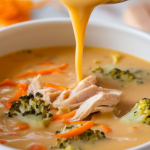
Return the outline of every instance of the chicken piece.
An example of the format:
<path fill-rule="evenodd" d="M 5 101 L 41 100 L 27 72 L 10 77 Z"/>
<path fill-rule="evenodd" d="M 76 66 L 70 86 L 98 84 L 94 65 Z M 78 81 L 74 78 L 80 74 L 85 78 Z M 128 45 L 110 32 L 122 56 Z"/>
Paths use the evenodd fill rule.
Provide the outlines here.
<path fill-rule="evenodd" d="M 120 97 L 122 93 L 121 91 L 112 89 L 104 89 L 106 88 L 102 89 L 102 92 L 106 93 L 107 95 L 108 93 L 107 100 L 108 101 L 105 101 L 101 102 L 99 106 L 105 105 L 104 106 L 106 105 L 107 106 L 117 105 L 120 100 Z"/>
<path fill-rule="evenodd" d="M 93 112 L 95 112 L 98 108 L 96 107 L 100 106 L 98 107 L 103 106 L 101 105 L 107 102 L 107 101 L 111 101 L 112 98 L 113 101 L 114 102 L 108 105 L 111 106 L 115 105 L 119 102 L 121 94 L 121 92 L 108 92 L 110 93 L 99 92 L 99 93 L 95 95 L 92 97 L 91 97 L 84 102 L 77 110 L 74 117 L 70 120 L 76 121 L 74 120 L 82 120 L 87 117 L 87 116 Z"/>
<path fill-rule="evenodd" d="M 92 85 L 95 85 L 97 81 L 96 78 L 96 76 L 91 75 L 87 77 L 80 82 L 79 82 L 77 86 L 72 92 L 70 96 L 71 98 L 72 94 L 73 94 L 78 92 Z"/>
<path fill-rule="evenodd" d="M 69 89 L 70 90 L 66 90 L 62 92 L 59 96 L 56 101 L 53 102 L 52 107 L 57 108 L 62 105 L 62 102 L 69 97 L 71 90 Z"/>
<path fill-rule="evenodd" d="M 57 104 L 58 109 L 62 109 L 70 107 L 70 110 L 75 109 L 77 109 L 82 103 L 83 102 L 87 100 L 89 98 L 95 95 L 100 92 L 108 93 L 112 93 L 114 95 L 110 98 L 112 99 L 107 101 L 108 102 L 103 102 L 105 103 L 100 105 L 106 105 L 110 106 L 108 105 L 112 106 L 113 105 L 111 104 L 116 105 L 115 100 L 119 97 L 118 96 L 117 94 L 122 94 L 122 92 L 116 90 L 101 88 L 103 87 L 98 87 L 94 85 L 92 85 L 89 87 L 84 89 L 77 93 L 73 96 L 66 99 L 65 99 Z M 54 105 L 56 106 L 55 103 Z"/>
<path fill-rule="evenodd" d="M 79 103 L 83 101 L 84 101 L 90 97 L 94 95 L 98 92 L 99 89 L 93 84 L 96 84 L 97 80 L 96 82 L 96 76 L 88 76 L 88 77 L 81 81 L 74 90 L 71 91 L 70 89 L 63 92 L 53 104 L 54 109 L 55 108 L 58 108 L 60 106 L 66 106 L 64 107 L 71 105 L 69 104 L 74 104 Z"/>
<path fill-rule="evenodd" d="M 80 105 L 84 103 L 85 102 L 79 102 L 81 103 L 73 104 L 72 104 L 68 106 L 59 106 L 58 109 L 61 110 L 68 110 L 69 113 L 71 110 L 74 110 L 80 107 Z"/>
<path fill-rule="evenodd" d="M 42 89 L 44 88 L 43 85 L 42 81 L 41 80 L 41 75 L 38 75 L 38 76 L 34 78 L 28 88 L 27 94 L 29 95 L 30 93 L 34 95 L 35 97 L 37 92 L 38 92 L 42 94 L 43 95 L 42 99 L 45 101 L 46 105 L 50 103 L 51 102 L 55 101 L 58 96 L 63 92 L 58 90 L 59 89 L 52 88 L 48 87 L 50 88 Z"/>
<path fill-rule="evenodd" d="M 34 77 L 31 83 L 28 88 L 27 92 L 28 96 L 30 93 L 34 95 L 37 95 L 35 94 L 39 91 L 37 90 L 43 89 L 43 85 L 41 79 L 41 75 L 36 76 L 38 77 Z"/>
<path fill-rule="evenodd" d="M 80 91 L 74 95 L 75 96 L 70 97 L 64 101 L 63 100 L 62 106 L 68 106 L 72 104 L 75 104 L 80 103 L 84 101 L 98 93 L 100 90 L 97 86 L 93 85 L 90 86 Z"/>
<path fill-rule="evenodd" d="M 54 88 L 48 88 L 44 89 L 41 89 L 37 91 L 43 95 L 42 99 L 44 100 L 46 105 L 48 105 L 50 103 L 54 102 L 56 99 L 61 93 L 61 91 L 59 91 Z"/>

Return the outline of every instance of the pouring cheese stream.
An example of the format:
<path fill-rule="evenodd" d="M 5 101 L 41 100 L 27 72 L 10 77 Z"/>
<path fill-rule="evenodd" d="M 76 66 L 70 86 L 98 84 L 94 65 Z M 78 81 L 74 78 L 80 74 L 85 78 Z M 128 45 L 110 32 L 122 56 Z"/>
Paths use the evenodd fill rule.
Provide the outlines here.
<path fill-rule="evenodd" d="M 77 80 L 78 82 L 82 80 L 82 59 L 84 43 L 84 40 L 86 28 L 89 18 L 92 12 L 95 7 L 101 4 L 103 4 L 109 1 L 110 0 L 59 0 L 68 10 L 71 18 L 74 31 L 76 42 L 76 55 L 75 60 L 76 68 Z"/>

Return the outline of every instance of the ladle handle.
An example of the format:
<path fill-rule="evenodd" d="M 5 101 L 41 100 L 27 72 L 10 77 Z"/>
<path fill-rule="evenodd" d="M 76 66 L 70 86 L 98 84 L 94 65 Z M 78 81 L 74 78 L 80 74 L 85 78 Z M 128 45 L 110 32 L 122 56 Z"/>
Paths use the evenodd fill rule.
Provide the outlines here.
<path fill-rule="evenodd" d="M 121 3 L 129 0 L 111 0 L 106 3 L 104 4 L 114 4 Z"/>

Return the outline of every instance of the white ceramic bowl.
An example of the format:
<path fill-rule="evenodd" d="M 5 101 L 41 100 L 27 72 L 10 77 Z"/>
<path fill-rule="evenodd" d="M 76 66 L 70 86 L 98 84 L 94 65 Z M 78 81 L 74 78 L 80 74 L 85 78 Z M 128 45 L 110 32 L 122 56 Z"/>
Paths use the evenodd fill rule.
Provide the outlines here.
<path fill-rule="evenodd" d="M 55 19 L 53 20 L 43 20 L 27 22 L 11 26 L 4 29 L 0 30 L 0 56 L 11 52 L 23 49 L 36 48 L 40 47 L 55 46 L 60 46 L 75 45 L 75 41 L 72 26 L 68 19 Z M 108 22 L 103 22 L 91 21 L 88 25 L 85 40 L 85 45 L 88 46 L 100 47 L 112 49 L 128 53 L 144 59 L 150 62 L 150 35 L 141 31 L 131 28 L 115 24 Z M 150 149 L 150 143 L 146 143 L 146 144 L 139 146 L 135 148 L 131 148 L 130 150 L 146 150 Z M 6 147 L 0 145 L 0 150 L 12 150 L 14 149 Z"/>

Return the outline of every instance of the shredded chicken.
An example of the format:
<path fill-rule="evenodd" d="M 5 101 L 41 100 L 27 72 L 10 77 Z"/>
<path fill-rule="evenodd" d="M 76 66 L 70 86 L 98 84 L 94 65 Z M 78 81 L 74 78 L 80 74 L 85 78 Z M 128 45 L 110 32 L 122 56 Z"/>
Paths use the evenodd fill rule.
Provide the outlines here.
<path fill-rule="evenodd" d="M 41 89 L 36 92 L 38 92 L 42 94 L 43 96 L 43 98 L 41 99 L 45 100 L 45 103 L 46 105 L 50 103 L 51 101 L 51 103 L 55 101 L 57 97 L 61 94 L 61 91 L 57 91 L 56 89 L 52 88 L 48 88 L 46 89 Z"/>
<path fill-rule="evenodd" d="M 88 116 L 90 114 L 96 112 L 112 112 L 114 108 L 114 106 L 118 104 L 119 103 L 122 92 L 118 90 L 110 89 L 106 89 L 95 85 L 97 81 L 95 76 L 89 76 L 80 82 L 76 88 L 72 90 L 70 89 L 62 91 L 64 92 L 57 90 L 59 89 L 51 88 L 47 88 L 43 87 L 43 84 L 41 80 L 41 75 L 37 75 L 39 76 L 35 77 L 29 86 L 28 90 L 28 94 L 31 93 L 35 96 L 37 92 L 41 93 L 43 96 L 43 101 L 44 99 L 46 104 L 52 103 L 52 108 L 57 109 L 58 109 L 58 113 L 63 113 L 69 112 L 72 110 L 76 110 L 75 116 L 72 119 L 73 121 L 78 120 L 82 120 Z"/>
<path fill-rule="evenodd" d="M 37 90 L 43 89 L 43 85 L 41 79 L 41 75 L 36 76 L 38 77 L 34 77 L 31 83 L 28 88 L 27 92 L 28 96 L 30 93 L 34 95 L 39 91 Z"/>
<path fill-rule="evenodd" d="M 93 112 L 95 112 L 99 110 L 103 110 L 101 111 L 106 112 L 114 110 L 107 107 L 106 106 L 111 106 L 115 105 L 119 102 L 121 93 L 120 91 L 114 91 L 116 92 L 103 93 L 105 92 L 100 92 L 92 97 L 91 97 L 82 104 L 77 110 L 75 116 L 71 119 L 74 120 L 82 120 L 87 117 L 87 116 Z M 103 104 L 106 103 L 109 105 L 106 105 L 104 108 Z M 108 103 L 112 100 L 114 102 Z M 109 102 L 107 102 L 108 100 Z M 100 109 L 101 108 L 103 109 Z"/>
<path fill-rule="evenodd" d="M 35 97 L 37 92 L 38 92 L 42 94 L 43 96 L 43 98 L 41 99 L 45 100 L 46 105 L 47 104 L 54 102 L 56 99 L 61 93 L 62 92 L 54 88 L 45 88 L 44 90 L 43 84 L 41 80 L 41 75 L 38 75 L 38 76 L 34 78 L 28 88 L 27 94 L 29 95 L 30 93 L 34 95 Z"/>
<path fill-rule="evenodd" d="M 59 108 L 57 107 L 63 106 L 65 107 L 69 105 L 79 103 L 86 100 L 87 99 L 92 96 L 96 94 L 98 91 L 99 90 L 97 86 L 95 86 L 95 85 L 97 81 L 96 82 L 96 77 L 94 76 L 89 76 L 83 80 L 78 84 L 76 88 L 71 91 L 70 89 L 66 91 L 63 92 L 53 104 L 54 109 L 55 108 Z"/>
<path fill-rule="evenodd" d="M 87 77 L 80 82 L 79 82 L 77 86 L 72 92 L 73 95 L 74 91 L 76 93 L 92 85 L 95 85 L 97 81 L 96 78 L 96 76 L 91 75 Z M 70 96 L 71 96 L 71 95 L 70 94 Z"/>

